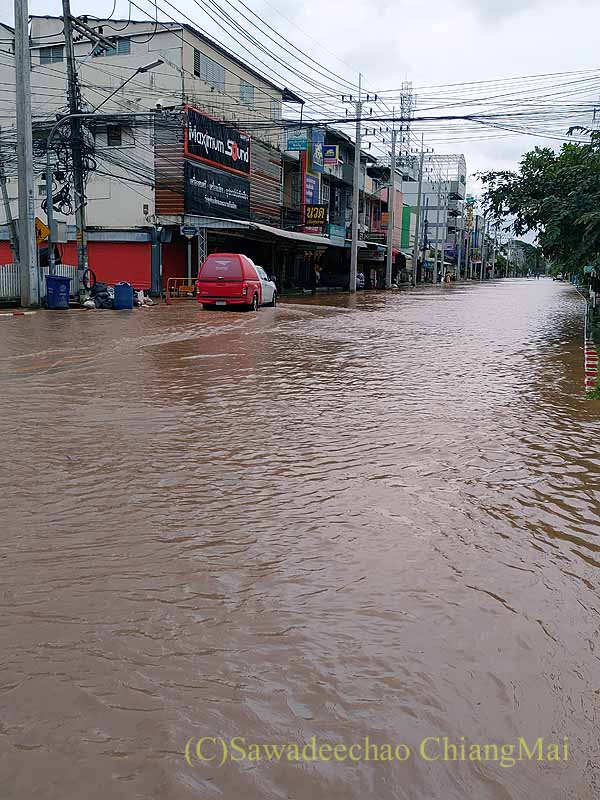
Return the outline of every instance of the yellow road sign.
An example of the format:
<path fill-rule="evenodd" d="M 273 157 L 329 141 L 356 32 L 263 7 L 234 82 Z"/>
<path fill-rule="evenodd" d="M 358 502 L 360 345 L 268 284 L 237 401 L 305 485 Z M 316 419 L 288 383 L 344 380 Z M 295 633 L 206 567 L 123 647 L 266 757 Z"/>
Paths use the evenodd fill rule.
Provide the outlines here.
<path fill-rule="evenodd" d="M 49 227 L 38 218 L 36 216 L 35 221 L 36 240 L 37 246 L 47 239 L 50 232 Z"/>

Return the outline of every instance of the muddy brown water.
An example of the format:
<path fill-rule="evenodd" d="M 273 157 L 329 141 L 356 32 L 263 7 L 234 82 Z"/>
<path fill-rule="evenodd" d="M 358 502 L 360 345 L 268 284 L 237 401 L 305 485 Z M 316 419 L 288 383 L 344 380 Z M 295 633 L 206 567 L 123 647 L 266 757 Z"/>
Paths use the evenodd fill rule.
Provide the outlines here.
<path fill-rule="evenodd" d="M 572 288 L 549 280 L 423 289 L 410 294 L 312 297 L 253 314 L 204 313 L 187 303 L 132 313 L 69 312 L 0 319 L 2 530 L 0 541 L 0 797 L 4 800 L 107 800 L 217 798 L 472 800 L 591 800 L 600 796 L 600 639 L 599 404 L 583 400 L 582 300 Z M 216 761 L 198 761 L 192 737 L 241 737 L 248 744 L 363 744 L 366 737 L 378 746 L 404 744 L 411 752 L 407 760 L 343 759 L 252 761 L 248 754 L 219 766 L 221 742 L 206 740 L 199 750 Z M 439 756 L 437 739 L 458 743 L 562 742 L 569 737 L 568 761 L 426 761 L 419 748 L 431 736 L 426 754 Z"/>

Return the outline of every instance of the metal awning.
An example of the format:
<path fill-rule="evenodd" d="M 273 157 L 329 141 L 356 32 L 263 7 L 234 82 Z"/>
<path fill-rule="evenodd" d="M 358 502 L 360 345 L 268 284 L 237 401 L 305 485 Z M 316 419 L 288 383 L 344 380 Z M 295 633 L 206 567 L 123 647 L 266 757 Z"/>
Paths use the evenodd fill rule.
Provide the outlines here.
<path fill-rule="evenodd" d="M 287 230 L 252 221 L 242 220 L 231 220 L 185 214 L 185 224 L 189 224 L 199 228 L 210 230 L 237 230 L 260 231 L 285 239 L 326 247 L 331 246 L 342 246 L 333 242 L 327 237 Z"/>
<path fill-rule="evenodd" d="M 159 216 L 157 221 L 162 225 L 179 226 L 183 224 L 206 230 L 236 230 L 261 231 L 284 239 L 327 247 L 334 247 L 345 248 L 351 246 L 351 240 L 346 239 L 344 243 L 337 241 L 333 241 L 328 237 L 288 230 L 248 220 L 235 220 L 216 218 L 198 215 L 186 214 L 182 217 L 178 216 L 164 215 Z M 358 245 L 359 249 L 367 248 L 370 244 L 360 239 Z"/>

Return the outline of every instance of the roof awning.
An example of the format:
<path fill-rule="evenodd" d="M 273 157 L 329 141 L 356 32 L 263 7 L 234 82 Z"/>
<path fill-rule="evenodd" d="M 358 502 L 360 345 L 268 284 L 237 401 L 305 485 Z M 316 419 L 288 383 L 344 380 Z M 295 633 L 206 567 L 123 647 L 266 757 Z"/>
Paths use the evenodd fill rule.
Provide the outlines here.
<path fill-rule="evenodd" d="M 211 230 L 237 230 L 260 231 L 284 239 L 327 247 L 336 247 L 345 248 L 351 246 L 351 240 L 347 239 L 343 241 L 334 241 L 328 237 L 288 230 L 248 220 L 235 220 L 216 218 L 199 215 L 185 214 L 183 218 L 180 216 L 162 215 L 158 218 L 158 222 L 163 225 L 174 225 L 179 226 L 183 223 L 200 229 Z M 368 247 L 369 243 L 359 239 L 358 244 L 359 249 Z"/>
<path fill-rule="evenodd" d="M 185 214 L 185 223 L 200 228 L 211 230 L 238 230 L 259 231 L 273 235 L 283 239 L 292 240 L 309 244 L 320 245 L 324 247 L 333 246 L 342 246 L 333 242 L 327 237 L 287 230 L 248 220 L 232 220 Z"/>

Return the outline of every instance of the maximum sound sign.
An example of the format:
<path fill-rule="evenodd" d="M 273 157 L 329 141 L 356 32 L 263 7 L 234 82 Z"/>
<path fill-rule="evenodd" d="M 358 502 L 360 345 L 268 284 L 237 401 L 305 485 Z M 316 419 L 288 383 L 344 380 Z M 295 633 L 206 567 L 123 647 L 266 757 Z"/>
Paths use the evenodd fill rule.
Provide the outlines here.
<path fill-rule="evenodd" d="M 185 135 L 185 155 L 192 158 L 218 168 L 243 175 L 248 175 L 250 171 L 250 137 L 236 129 L 228 126 L 203 114 L 195 108 L 187 106 L 187 125 Z"/>

